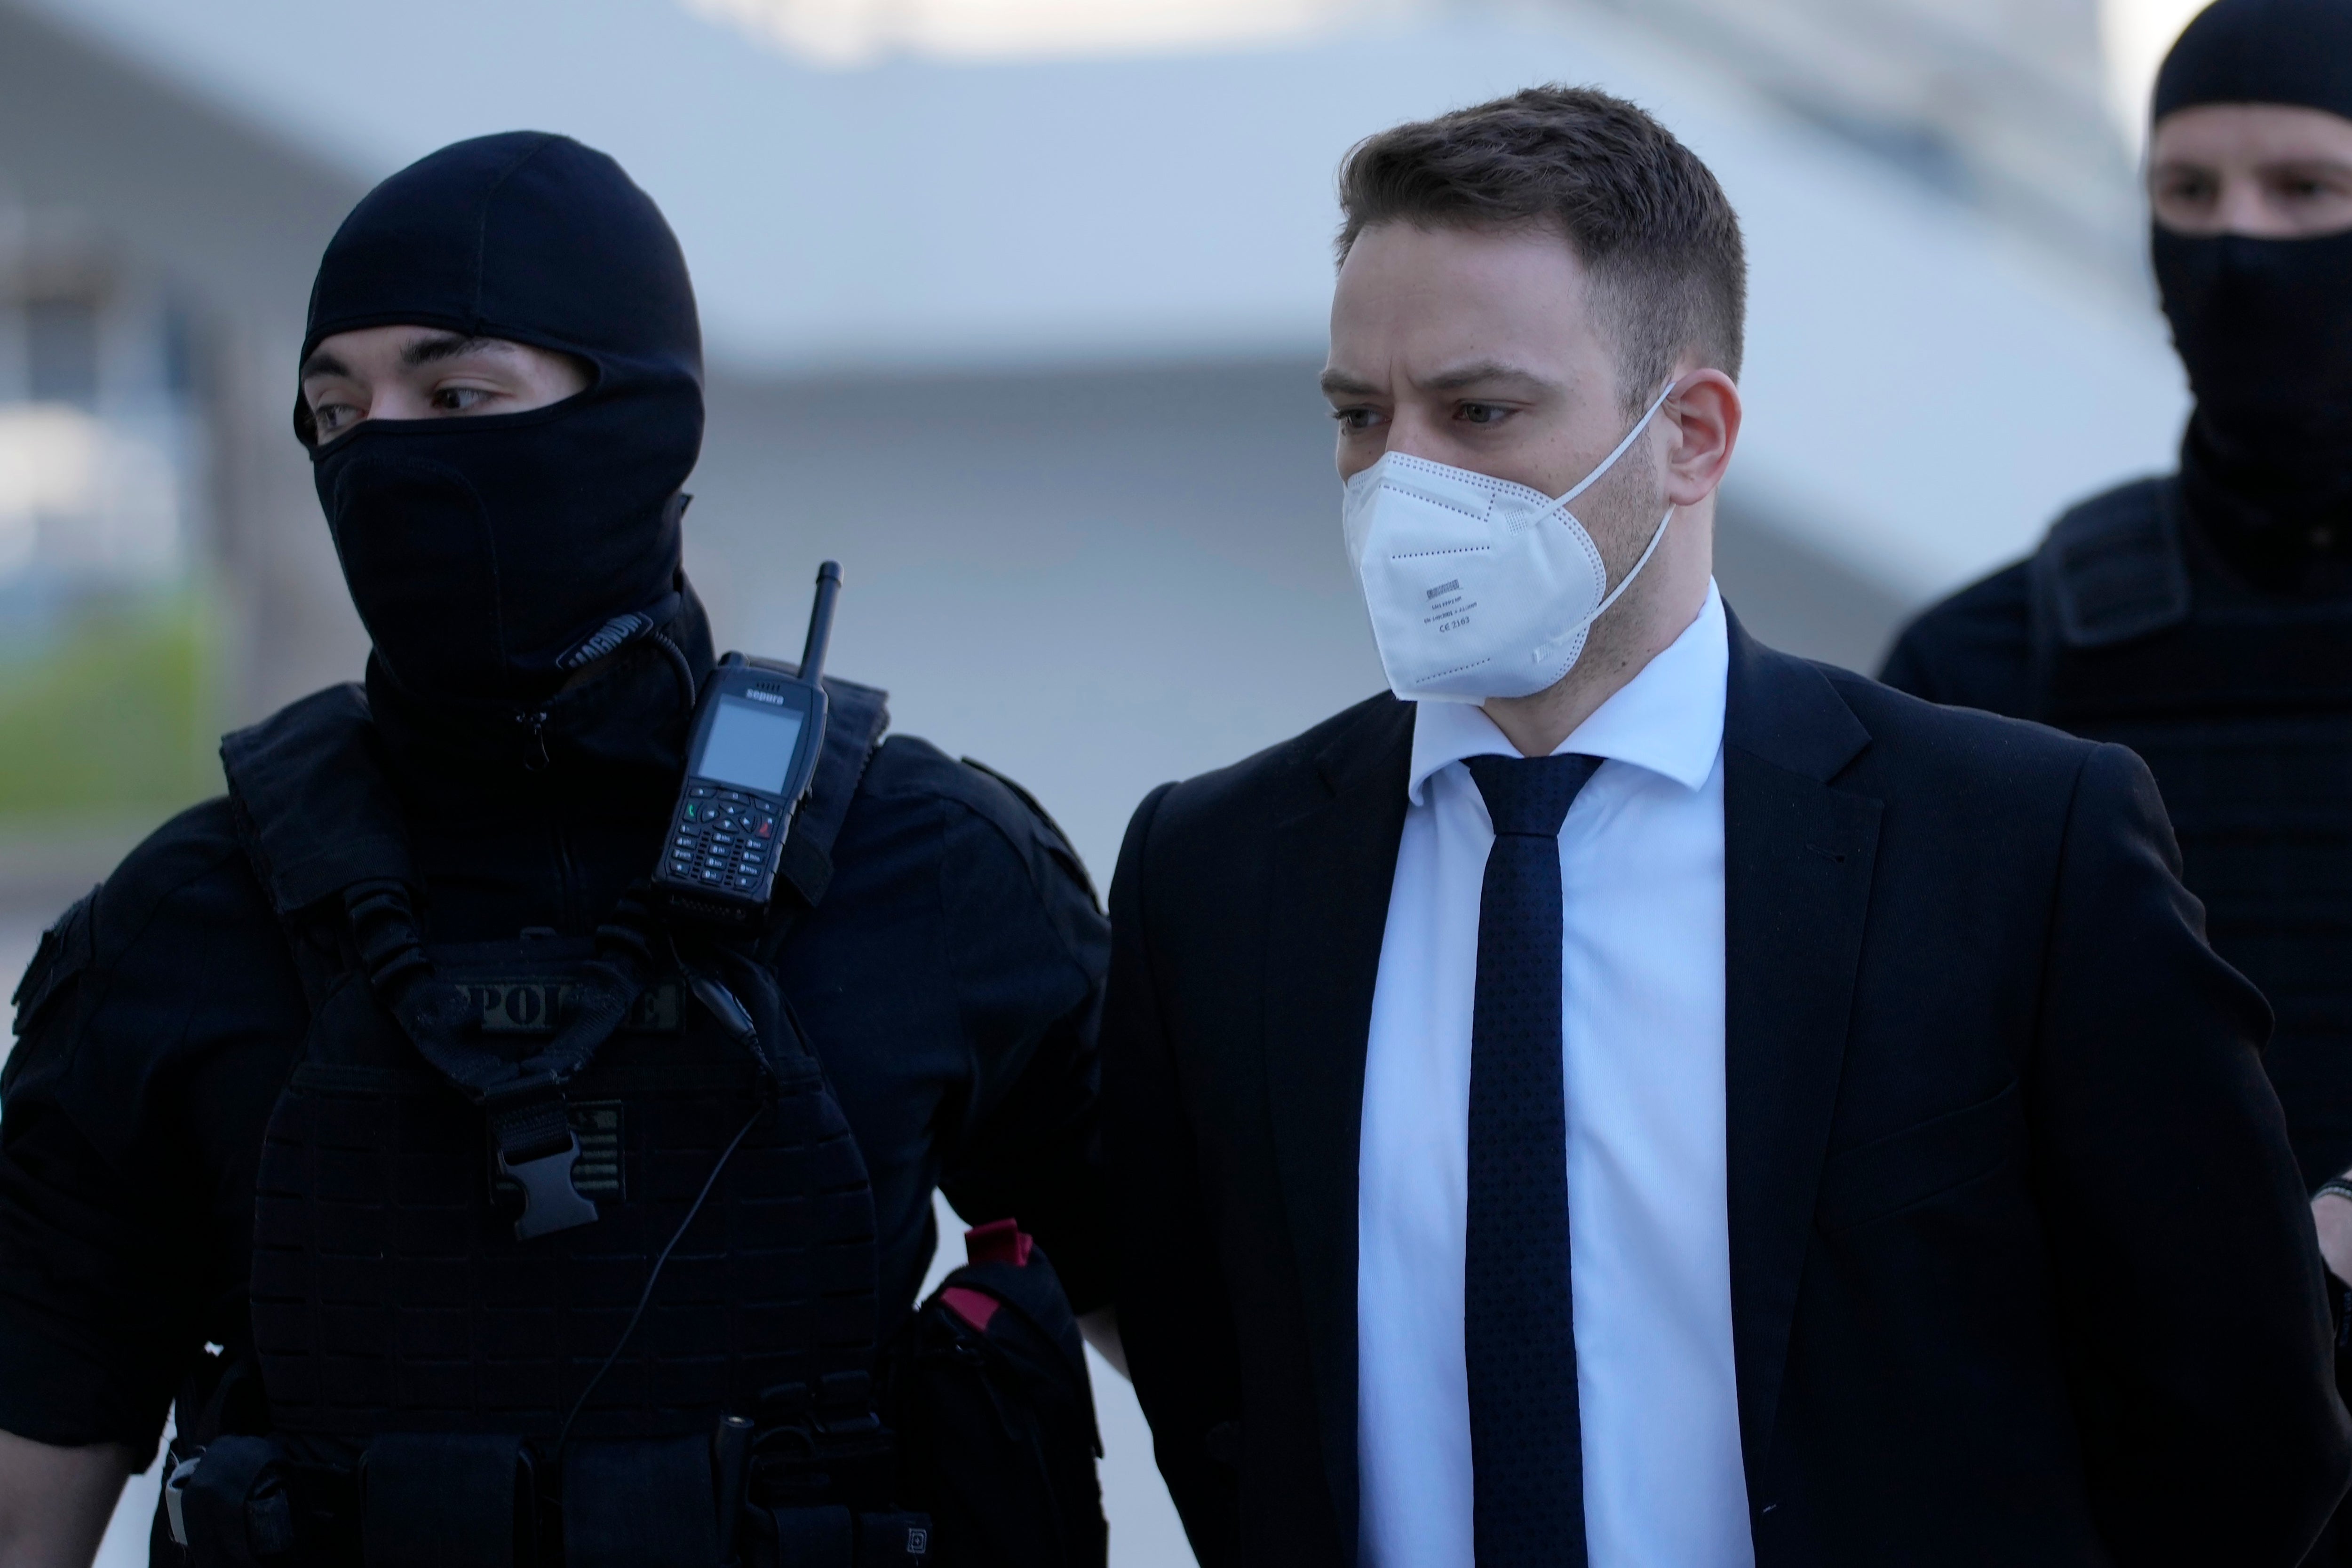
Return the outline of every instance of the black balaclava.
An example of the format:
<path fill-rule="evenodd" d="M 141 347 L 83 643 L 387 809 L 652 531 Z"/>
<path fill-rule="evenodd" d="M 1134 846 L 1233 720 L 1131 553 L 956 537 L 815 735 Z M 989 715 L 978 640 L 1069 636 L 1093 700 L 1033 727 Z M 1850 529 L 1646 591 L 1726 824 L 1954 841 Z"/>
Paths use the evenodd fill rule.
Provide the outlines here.
<path fill-rule="evenodd" d="M 417 720 L 445 720 L 458 729 L 531 718 L 580 668 L 685 616 L 690 641 L 708 641 L 680 571 L 682 485 L 697 458 L 704 423 L 697 306 L 680 249 L 656 207 L 612 159 L 560 135 L 517 131 L 455 143 L 392 175 L 360 202 L 327 247 L 312 293 L 303 357 L 336 332 L 408 323 L 562 350 L 593 367 L 589 390 L 549 407 L 516 414 L 364 422 L 321 446 L 298 398 L 296 432 L 312 450 L 315 482 L 352 598 L 375 647 L 370 689 Z"/>
<path fill-rule="evenodd" d="M 2165 310 L 2197 401 L 2180 455 L 2183 486 L 2191 515 L 2223 554 L 2261 587 L 2328 592 L 2352 588 L 2352 232 L 2298 239 L 2184 235 L 2153 225 L 2152 256 Z M 2163 63 L 2153 95 L 2151 122 L 2195 105 L 2268 103 L 2313 108 L 2352 119 L 2352 0 L 2218 0 L 2189 24 Z"/>

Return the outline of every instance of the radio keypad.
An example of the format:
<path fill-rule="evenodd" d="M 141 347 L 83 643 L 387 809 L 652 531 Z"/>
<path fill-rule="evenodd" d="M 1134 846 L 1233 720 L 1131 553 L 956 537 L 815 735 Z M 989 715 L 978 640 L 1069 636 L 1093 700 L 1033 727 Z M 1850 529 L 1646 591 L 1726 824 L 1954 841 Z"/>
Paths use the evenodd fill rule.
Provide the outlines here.
<path fill-rule="evenodd" d="M 766 804 L 742 792 L 698 785 L 689 787 L 672 836 L 667 863 L 671 876 L 746 894 L 755 890 L 772 861 L 777 845 L 775 815 Z"/>

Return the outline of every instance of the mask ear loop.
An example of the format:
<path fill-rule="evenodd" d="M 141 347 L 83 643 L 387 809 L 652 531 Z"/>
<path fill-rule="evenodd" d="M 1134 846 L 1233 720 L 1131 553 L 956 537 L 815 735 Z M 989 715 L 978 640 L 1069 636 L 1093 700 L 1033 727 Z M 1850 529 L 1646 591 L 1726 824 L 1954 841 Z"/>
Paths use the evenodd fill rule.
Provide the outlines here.
<path fill-rule="evenodd" d="M 1593 611 L 1545 644 L 1545 648 L 1553 648 L 1588 629 L 1616 602 L 1642 571 L 1658 548 L 1677 508 L 1670 504 L 1641 556 L 1614 589 L 1609 591 Z M 1555 503 L 1556 507 L 1564 510 L 1570 502 L 1598 478 L 1633 444 L 1670 395 L 1675 384 L 1671 378 L 1655 401 L 1615 450 L 1574 487 Z"/>
<path fill-rule="evenodd" d="M 1552 506 L 1556 508 L 1564 507 L 1607 473 L 1642 434 L 1674 390 L 1675 381 L 1669 378 L 1658 396 L 1614 449 L 1569 491 L 1555 499 Z"/>
<path fill-rule="evenodd" d="M 1654 532 L 1651 539 L 1635 564 L 1617 586 L 1607 594 L 1598 607 L 1580 623 L 1587 627 L 1608 610 L 1625 591 L 1643 569 L 1660 544 L 1677 508 L 1670 505 Z"/>

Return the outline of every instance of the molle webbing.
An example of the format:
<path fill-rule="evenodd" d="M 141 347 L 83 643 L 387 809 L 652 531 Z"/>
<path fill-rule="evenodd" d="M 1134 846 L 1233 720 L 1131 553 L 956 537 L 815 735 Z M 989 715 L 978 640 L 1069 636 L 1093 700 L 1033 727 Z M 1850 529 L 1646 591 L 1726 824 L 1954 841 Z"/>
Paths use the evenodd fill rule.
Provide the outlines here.
<path fill-rule="evenodd" d="M 542 1450 L 593 1382 L 571 1431 L 573 1443 L 709 1437 L 723 1411 L 788 1428 L 812 1389 L 868 1386 L 877 1318 L 874 1216 L 862 1155 L 765 962 L 693 933 L 667 934 L 643 908 L 620 907 L 595 937 L 432 947 L 416 916 L 405 821 L 384 772 L 362 693 L 348 686 L 319 694 L 223 747 L 247 850 L 289 929 L 313 1006 L 310 1039 L 271 1119 L 257 1175 L 251 1319 L 274 1430 L 285 1440 L 355 1453 L 381 1431 L 518 1437 Z M 593 1134 L 603 1211 L 594 1223 L 519 1239 L 499 1145 L 575 1141 Z M 822 868 L 886 720 L 881 693 L 831 682 L 837 700 L 814 794 L 793 831 Z M 689 999 L 695 977 L 721 981 L 753 1027 L 760 1050 Z M 600 1380 L 665 1244 L 678 1241 L 624 1348 Z"/>

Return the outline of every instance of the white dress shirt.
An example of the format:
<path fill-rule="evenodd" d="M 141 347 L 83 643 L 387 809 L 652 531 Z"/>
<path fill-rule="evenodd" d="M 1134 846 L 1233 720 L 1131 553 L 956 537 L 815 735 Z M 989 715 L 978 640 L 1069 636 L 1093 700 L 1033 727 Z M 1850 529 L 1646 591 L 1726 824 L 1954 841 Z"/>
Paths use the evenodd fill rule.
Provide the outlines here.
<path fill-rule="evenodd" d="M 1753 1561 L 1738 1430 L 1729 1281 L 1726 1155 L 1723 741 L 1728 653 L 1725 612 L 1713 585 L 1698 619 L 1558 748 L 1606 758 L 1574 802 L 1559 836 L 1564 904 L 1563 1022 L 1570 1244 L 1588 1545 L 1591 1568 L 1748 1568 Z M 1360 1167 L 1359 1365 L 1361 1561 L 1371 1568 L 1467 1568 L 1475 1560 L 1465 1317 L 1468 1111 L 1478 915 L 1492 825 L 1462 758 L 1517 752 L 1477 706 L 1424 701 L 1415 714 L 1408 807 L 1383 938 L 1368 1046 Z"/>

